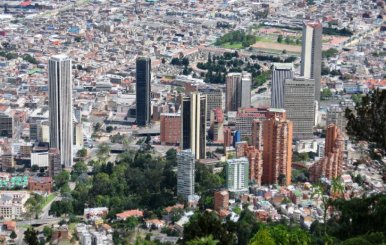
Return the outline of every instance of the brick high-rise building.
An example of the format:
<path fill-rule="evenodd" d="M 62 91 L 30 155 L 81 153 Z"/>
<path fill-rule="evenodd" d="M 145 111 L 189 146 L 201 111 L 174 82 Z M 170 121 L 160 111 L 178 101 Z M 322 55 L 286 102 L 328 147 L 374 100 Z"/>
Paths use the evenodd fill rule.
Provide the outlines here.
<path fill-rule="evenodd" d="M 336 125 L 331 124 L 327 127 L 327 131 L 325 143 L 325 156 L 320 160 L 313 165 L 310 169 L 310 177 L 311 181 L 316 181 L 323 177 L 330 179 L 336 178 L 342 174 L 342 169 L 344 149 L 344 139 L 340 131 Z"/>
<path fill-rule="evenodd" d="M 221 191 L 218 191 L 214 193 L 214 209 L 215 211 L 219 211 L 228 209 L 229 205 L 229 192 L 225 190 Z"/>
<path fill-rule="evenodd" d="M 251 143 L 252 134 L 251 136 L 252 129 L 252 122 L 256 119 L 263 120 L 266 118 L 267 110 L 264 108 L 240 108 L 237 113 L 236 120 L 236 125 L 235 129 L 240 132 L 241 140 L 247 140 Z"/>
<path fill-rule="evenodd" d="M 253 146 L 248 146 L 245 152 L 245 156 L 248 158 L 249 162 L 249 180 L 253 182 L 260 186 L 261 184 L 262 177 L 263 173 L 263 151 L 259 150 Z"/>
<path fill-rule="evenodd" d="M 59 149 L 55 148 L 50 148 L 48 154 L 48 165 L 49 163 L 48 172 L 50 177 L 54 177 L 58 175 L 62 170 L 61 159 L 61 155 Z"/>
<path fill-rule="evenodd" d="M 224 114 L 221 108 L 217 107 L 218 108 L 213 109 L 210 114 L 210 129 L 209 131 L 210 135 L 209 135 L 211 139 L 215 142 L 221 143 L 224 142 L 224 133 L 223 135 L 224 127 L 223 128 L 224 120 Z"/>
<path fill-rule="evenodd" d="M 224 148 L 231 146 L 233 144 L 232 131 L 229 127 L 225 127 L 223 132 L 224 136 Z"/>
<path fill-rule="evenodd" d="M 262 150 L 263 148 L 263 121 L 261 120 L 256 119 L 252 121 L 252 146 L 256 147 L 258 150 Z"/>
<path fill-rule="evenodd" d="M 160 117 L 160 140 L 162 145 L 178 145 L 180 144 L 181 134 L 181 115 L 178 113 L 162 113 Z"/>
<path fill-rule="evenodd" d="M 284 184 L 289 185 L 291 182 L 292 160 L 292 122 L 286 119 L 286 112 L 282 109 L 269 109 L 267 120 L 264 121 L 263 128 L 264 149 L 263 152 L 263 184 Z"/>

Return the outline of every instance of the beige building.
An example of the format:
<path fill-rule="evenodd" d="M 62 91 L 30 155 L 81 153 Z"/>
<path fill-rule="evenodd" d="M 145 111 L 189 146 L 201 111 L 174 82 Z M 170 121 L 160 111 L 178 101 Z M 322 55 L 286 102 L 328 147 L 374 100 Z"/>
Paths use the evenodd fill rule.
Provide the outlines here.
<path fill-rule="evenodd" d="M 20 218 L 26 211 L 24 205 L 30 196 L 29 192 L 25 191 L 0 191 L 0 216 L 4 219 L 13 219 Z"/>

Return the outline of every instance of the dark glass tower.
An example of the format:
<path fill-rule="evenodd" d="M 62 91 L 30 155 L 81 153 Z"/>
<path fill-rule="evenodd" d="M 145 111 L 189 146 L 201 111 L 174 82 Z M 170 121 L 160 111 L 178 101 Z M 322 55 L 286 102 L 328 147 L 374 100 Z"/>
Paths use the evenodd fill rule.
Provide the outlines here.
<path fill-rule="evenodd" d="M 136 121 L 138 126 L 145 126 L 150 123 L 151 103 L 150 93 L 151 89 L 151 62 L 150 58 L 144 57 L 139 57 L 136 61 L 136 117 Z"/>

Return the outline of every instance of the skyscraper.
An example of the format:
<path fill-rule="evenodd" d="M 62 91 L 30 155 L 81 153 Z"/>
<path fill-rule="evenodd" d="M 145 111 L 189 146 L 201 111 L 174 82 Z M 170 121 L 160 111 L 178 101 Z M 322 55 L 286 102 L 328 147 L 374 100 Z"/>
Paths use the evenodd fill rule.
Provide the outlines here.
<path fill-rule="evenodd" d="M 162 113 L 160 119 L 160 138 L 161 144 L 166 145 L 179 145 L 181 138 L 181 115 L 178 113 Z"/>
<path fill-rule="evenodd" d="M 264 121 L 263 138 L 264 136 L 263 163 L 263 184 L 284 184 L 289 185 L 291 182 L 292 160 L 292 122 L 286 119 L 286 112 L 282 109 L 276 109 L 270 108 L 268 115 L 268 119 Z"/>
<path fill-rule="evenodd" d="M 151 115 L 151 99 L 150 95 L 151 89 L 151 62 L 150 58 L 144 57 L 139 57 L 136 61 L 136 117 L 136 121 L 138 126 L 145 126 L 150 123 Z"/>
<path fill-rule="evenodd" d="M 323 29 L 322 24 L 318 21 L 311 21 L 309 22 L 304 22 L 303 27 L 302 47 L 301 66 L 301 76 L 308 79 L 314 79 L 315 87 L 315 100 L 320 101 L 320 89 L 321 71 L 322 49 L 322 33 Z"/>
<path fill-rule="evenodd" d="M 226 78 L 226 111 L 236 111 L 240 108 L 245 108 L 250 107 L 251 103 L 251 74 L 246 72 L 241 73 L 229 73 Z"/>
<path fill-rule="evenodd" d="M 12 138 L 14 133 L 14 120 L 13 116 L 5 113 L 0 113 L 0 136 L 3 137 Z"/>
<path fill-rule="evenodd" d="M 204 87 L 206 88 L 198 88 L 198 92 L 199 92 L 204 95 L 207 95 L 207 120 L 210 120 L 210 115 L 213 109 L 217 108 L 221 108 L 223 110 L 224 107 L 223 102 L 223 93 L 222 89 L 218 88 Z"/>
<path fill-rule="evenodd" d="M 193 153 L 190 149 L 188 149 L 177 153 L 177 169 L 178 167 L 177 176 L 177 195 L 180 195 L 187 199 L 189 195 L 193 195 L 194 193 L 195 179 L 195 157 Z"/>
<path fill-rule="evenodd" d="M 57 148 L 60 152 L 61 165 L 63 165 L 67 168 L 72 166 L 73 160 L 73 127 L 72 104 L 72 63 L 70 58 L 65 55 L 57 55 L 50 58 L 48 67 L 49 73 L 49 113 L 50 135 L 49 139 L 51 148 Z"/>
<path fill-rule="evenodd" d="M 286 79 L 284 89 L 284 108 L 286 112 L 288 119 L 293 122 L 293 137 L 296 139 L 309 139 L 313 137 L 313 128 L 315 120 L 315 106 L 314 88 L 315 84 L 314 80 L 301 78 L 294 78 L 290 79 Z"/>
<path fill-rule="evenodd" d="M 291 63 L 273 63 L 272 68 L 272 83 L 271 104 L 271 108 L 284 108 L 284 87 L 285 79 L 288 79 L 293 78 L 294 74 L 293 68 L 293 64 Z"/>
<path fill-rule="evenodd" d="M 181 123 L 181 135 L 180 148 L 183 150 L 187 149 L 191 149 L 197 160 L 198 159 L 206 159 L 206 126 L 207 104 L 207 96 L 201 94 L 197 92 L 193 92 L 188 96 L 183 96 L 181 99 L 181 114 L 182 118 Z"/>
<path fill-rule="evenodd" d="M 50 177 L 54 177 L 58 175 L 61 171 L 62 170 L 61 159 L 60 160 L 61 156 L 59 149 L 55 148 L 50 148 L 48 154 L 48 172 Z"/>
<path fill-rule="evenodd" d="M 231 159 L 227 161 L 226 171 L 227 181 L 227 188 L 232 192 L 244 192 L 248 190 L 249 176 L 249 163 L 247 158 L 243 157 L 236 159 Z"/>

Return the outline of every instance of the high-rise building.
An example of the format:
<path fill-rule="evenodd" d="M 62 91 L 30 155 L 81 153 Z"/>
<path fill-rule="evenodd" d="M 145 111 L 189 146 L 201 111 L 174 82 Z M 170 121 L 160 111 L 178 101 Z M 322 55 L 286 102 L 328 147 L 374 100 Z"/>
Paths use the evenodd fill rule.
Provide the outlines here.
<path fill-rule="evenodd" d="M 48 167 L 49 165 L 48 172 L 50 177 L 54 177 L 56 176 L 62 171 L 61 156 L 59 149 L 55 148 L 50 148 L 48 154 Z"/>
<path fill-rule="evenodd" d="M 192 92 L 189 96 L 183 96 L 181 100 L 182 101 L 181 108 L 181 114 L 182 118 L 181 123 L 181 135 L 180 148 L 183 150 L 187 149 L 191 149 L 197 160 L 198 159 L 206 159 L 206 134 L 207 96 L 196 92 Z"/>
<path fill-rule="evenodd" d="M 256 149 L 261 150 L 263 149 L 263 121 L 258 119 L 256 119 L 252 121 L 252 147 L 253 145 Z"/>
<path fill-rule="evenodd" d="M 181 115 L 178 113 L 162 113 L 160 119 L 160 138 L 161 144 L 166 145 L 178 145 L 180 144 L 181 136 Z"/>
<path fill-rule="evenodd" d="M 293 64 L 291 63 L 273 63 L 272 68 L 272 83 L 271 88 L 272 86 L 271 99 L 271 108 L 284 108 L 284 84 L 286 79 L 290 79 L 293 78 L 294 74 Z"/>
<path fill-rule="evenodd" d="M 311 181 L 316 181 L 323 177 L 330 179 L 336 178 L 342 174 L 342 170 L 344 150 L 344 139 L 340 131 L 336 125 L 330 124 L 327 128 L 325 144 L 324 157 L 314 164 L 310 169 L 310 177 Z"/>
<path fill-rule="evenodd" d="M 229 159 L 227 162 L 226 170 L 227 182 L 227 188 L 232 192 L 243 192 L 248 191 L 249 175 L 249 163 L 247 158 L 243 157 L 236 159 Z"/>
<path fill-rule="evenodd" d="M 224 148 L 231 146 L 233 144 L 232 131 L 229 127 L 225 127 L 224 130 Z"/>
<path fill-rule="evenodd" d="M 330 105 L 327 109 L 327 116 L 326 125 L 335 124 L 338 128 L 342 134 L 346 134 L 347 119 L 345 116 L 345 112 L 346 108 L 347 107 L 336 104 L 334 105 Z"/>
<path fill-rule="evenodd" d="M 38 142 L 49 142 L 50 134 L 50 128 L 49 130 L 50 124 L 48 120 L 38 120 L 36 123 L 37 138 L 36 138 Z"/>
<path fill-rule="evenodd" d="M 284 184 L 289 185 L 291 182 L 292 160 L 292 122 L 286 119 L 286 112 L 282 109 L 275 109 L 271 108 L 268 113 L 267 120 L 264 121 L 263 130 L 264 143 L 263 158 L 263 184 Z"/>
<path fill-rule="evenodd" d="M 302 78 L 294 78 L 290 79 L 286 79 L 284 89 L 284 108 L 286 112 L 288 119 L 293 122 L 293 135 L 294 139 L 308 139 L 313 138 L 313 132 L 315 113 L 315 109 L 314 88 L 315 84 L 314 80 Z"/>
<path fill-rule="evenodd" d="M 224 114 L 221 108 L 216 108 L 212 110 L 210 116 L 210 126 L 209 135 L 211 139 L 215 142 L 222 143 L 224 142 L 224 137 L 223 133 L 224 127 L 223 129 L 224 119 Z"/>
<path fill-rule="evenodd" d="M 259 151 L 255 146 L 249 146 L 244 142 L 239 142 L 236 147 L 236 157 L 247 157 L 247 158 L 249 162 L 249 179 L 251 182 L 260 186 L 261 184 L 262 177 L 263 171 L 263 153 L 260 149 Z"/>
<path fill-rule="evenodd" d="M 150 95 L 151 89 L 151 62 L 150 58 L 144 57 L 139 57 L 136 61 L 136 121 L 138 126 L 146 126 L 150 123 L 151 115 L 151 99 Z"/>
<path fill-rule="evenodd" d="M 75 145 L 78 150 L 82 148 L 83 148 L 84 140 L 83 130 L 83 126 L 82 123 L 75 123 L 74 126 L 74 130 L 73 137 L 74 135 L 74 140 L 73 144 Z"/>
<path fill-rule="evenodd" d="M 309 22 L 304 22 L 303 27 L 302 48 L 301 61 L 301 76 L 308 79 L 313 79 L 315 84 L 314 89 L 315 100 L 320 101 L 320 88 L 321 72 L 322 50 L 322 33 L 323 29 L 322 24 L 318 21 L 311 21 Z"/>
<path fill-rule="evenodd" d="M 240 108 L 237 113 L 236 120 L 236 125 L 235 129 L 240 132 L 241 140 L 247 140 L 251 143 L 252 134 L 251 136 L 252 128 L 252 122 L 257 119 L 258 120 L 264 120 L 266 116 L 267 110 L 264 108 Z"/>
<path fill-rule="evenodd" d="M 251 103 L 251 80 L 252 82 L 251 74 L 246 72 L 241 73 L 229 73 L 226 78 L 226 111 L 236 111 L 240 108 L 246 108 L 250 107 Z"/>
<path fill-rule="evenodd" d="M 188 149 L 177 153 L 177 163 L 178 167 L 177 176 L 177 195 L 183 196 L 186 200 L 190 195 L 194 195 L 195 181 L 195 157 L 193 152 L 189 149 Z"/>
<path fill-rule="evenodd" d="M 206 87 L 204 88 L 198 88 L 198 92 L 199 92 L 204 95 L 207 95 L 207 120 L 210 120 L 210 114 L 213 109 L 217 108 L 224 109 L 223 102 L 223 93 L 222 89 L 218 88 L 214 88 Z"/>
<path fill-rule="evenodd" d="M 214 210 L 216 211 L 227 210 L 229 206 L 229 192 L 225 190 L 221 190 L 223 191 L 218 191 L 214 193 Z"/>
<path fill-rule="evenodd" d="M 50 141 L 50 147 L 59 149 L 61 155 L 60 159 L 62 164 L 67 168 L 71 167 L 73 163 L 73 135 L 72 90 L 72 63 L 70 58 L 65 55 L 57 55 L 50 58 L 48 67 L 49 75 L 49 113 L 50 135 L 49 139 Z"/>
<path fill-rule="evenodd" d="M 14 123 L 14 119 L 12 115 L 8 115 L 4 113 L 0 113 L 0 136 L 3 137 L 11 138 L 13 137 Z"/>

